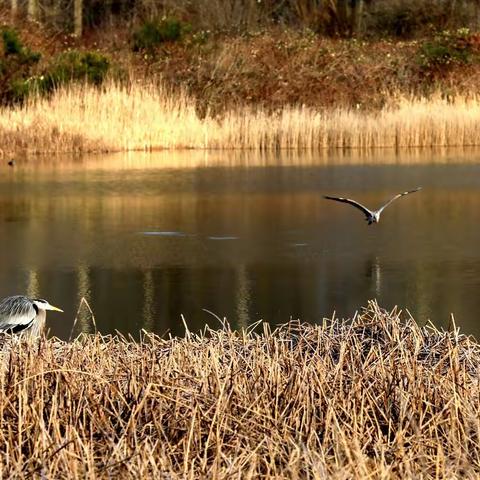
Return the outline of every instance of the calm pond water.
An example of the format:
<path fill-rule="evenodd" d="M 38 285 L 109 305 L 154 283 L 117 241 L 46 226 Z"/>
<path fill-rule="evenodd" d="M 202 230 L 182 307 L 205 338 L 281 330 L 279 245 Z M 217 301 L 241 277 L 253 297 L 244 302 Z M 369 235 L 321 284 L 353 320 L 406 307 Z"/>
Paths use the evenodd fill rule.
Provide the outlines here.
<path fill-rule="evenodd" d="M 447 325 L 451 312 L 463 330 L 480 338 L 480 151 L 378 153 L 374 156 L 297 156 L 260 157 L 250 154 L 184 152 L 66 158 L 55 160 L 18 158 L 15 168 L 0 163 L 0 297 L 20 293 L 43 297 L 66 310 L 64 314 L 49 313 L 48 325 L 52 334 L 68 339 L 77 316 L 76 332 L 94 330 L 91 316 L 84 304 L 77 315 L 82 296 L 86 298 L 94 313 L 97 327 L 103 333 L 118 331 L 135 334 L 142 328 L 162 333 L 183 334 L 182 313 L 191 329 L 218 324 L 208 310 L 238 326 L 262 319 L 276 325 L 293 317 L 315 323 L 336 311 L 339 316 L 350 316 L 371 298 L 377 298 L 382 306 L 407 308 L 419 321 Z M 368 227 L 360 212 L 349 206 L 323 200 L 322 194 L 350 196 L 374 208 L 396 193 L 421 185 L 423 191 L 399 200 L 385 211 L 380 224 Z"/>

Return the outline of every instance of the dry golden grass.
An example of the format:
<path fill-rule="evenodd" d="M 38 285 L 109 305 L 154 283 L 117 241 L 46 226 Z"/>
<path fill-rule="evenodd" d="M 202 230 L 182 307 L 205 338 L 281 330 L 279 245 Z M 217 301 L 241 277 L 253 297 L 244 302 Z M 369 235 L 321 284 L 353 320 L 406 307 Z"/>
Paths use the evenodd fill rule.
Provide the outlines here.
<path fill-rule="evenodd" d="M 21 152 L 32 153 L 50 153 L 176 149 L 248 149 L 267 151 L 286 149 L 318 151 L 337 148 L 367 149 L 380 147 L 397 148 L 402 147 L 467 146 L 480 144 L 480 100 L 460 98 L 450 102 L 439 97 L 428 100 L 392 99 L 392 105 L 376 112 L 363 112 L 359 110 L 331 109 L 316 111 L 312 109 L 288 106 L 276 112 L 240 108 L 215 118 L 208 115 L 201 119 L 197 114 L 194 101 L 183 94 L 167 92 L 164 88 L 152 85 L 133 84 L 129 89 L 111 84 L 101 90 L 90 87 L 75 87 L 59 91 L 49 99 L 36 99 L 21 108 L 0 110 L 0 145 L 5 155 Z"/>
<path fill-rule="evenodd" d="M 38 477 L 45 478 L 331 478 L 478 478 L 480 474 L 480 345 L 454 331 L 450 333 L 417 326 L 412 319 L 400 319 L 399 311 L 385 312 L 373 302 L 351 322 L 330 321 L 319 327 L 292 322 L 272 332 L 266 325 L 261 334 L 231 331 L 227 325 L 217 332 L 209 329 L 198 335 L 188 333 L 184 339 L 163 339 L 146 333 L 140 342 L 115 337 L 87 336 L 66 344 L 50 338 L 34 348 L 18 343 L 5 357 L 5 369 L 1 380 L 0 413 L 0 474 L 2 478 Z"/>

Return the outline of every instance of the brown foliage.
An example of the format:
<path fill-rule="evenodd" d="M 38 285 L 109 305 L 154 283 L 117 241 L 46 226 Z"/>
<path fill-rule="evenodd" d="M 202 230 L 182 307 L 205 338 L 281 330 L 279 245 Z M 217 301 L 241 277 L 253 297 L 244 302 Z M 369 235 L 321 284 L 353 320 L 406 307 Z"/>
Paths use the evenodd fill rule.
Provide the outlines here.
<path fill-rule="evenodd" d="M 165 42 L 154 52 L 132 53 L 132 30 L 121 24 L 114 23 L 87 30 L 81 39 L 32 25 L 24 19 L 19 19 L 16 26 L 25 45 L 42 54 L 41 66 L 47 65 L 52 56 L 67 49 L 99 51 L 108 55 L 116 66 L 135 80 L 161 76 L 170 87 L 183 90 L 196 99 L 198 111 L 203 115 L 208 111 L 215 113 L 223 112 L 239 106 L 259 107 L 274 110 L 290 105 L 305 106 L 320 109 L 327 107 L 378 109 L 388 103 L 393 94 L 426 96 L 440 91 L 446 94 L 467 94 L 478 91 L 480 83 L 480 65 L 476 62 L 469 64 L 457 64 L 432 72 L 425 72 L 419 65 L 419 53 L 423 40 L 400 41 L 390 40 L 332 39 L 317 34 L 312 31 L 270 25 L 242 33 L 230 34 L 198 30 L 196 26 L 181 42 Z M 465 39 L 465 47 L 478 52 L 479 35 L 471 32 Z M 12 24 L 8 9 L 0 9 L 0 21 L 5 24 Z"/>
<path fill-rule="evenodd" d="M 266 324 L 261 333 L 231 331 L 228 326 L 196 335 L 187 332 L 186 338 L 165 340 L 148 333 L 138 342 L 116 337 L 84 336 L 68 344 L 52 339 L 38 344 L 19 343 L 5 352 L 0 401 L 0 467 L 3 477 L 37 475 L 46 478 L 231 478 L 367 478 L 479 478 L 480 401 L 479 370 L 480 348 L 476 342 L 454 331 L 450 333 L 416 325 L 412 318 L 401 319 L 399 310 L 384 311 L 373 302 L 350 322 L 334 320 L 315 326 L 293 322 L 271 332 Z"/>

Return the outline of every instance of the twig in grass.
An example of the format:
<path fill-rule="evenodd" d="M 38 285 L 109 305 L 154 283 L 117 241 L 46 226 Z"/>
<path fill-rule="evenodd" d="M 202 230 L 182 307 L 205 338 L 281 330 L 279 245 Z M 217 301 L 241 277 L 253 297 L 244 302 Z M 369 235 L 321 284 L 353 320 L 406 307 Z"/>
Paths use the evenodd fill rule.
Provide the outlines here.
<path fill-rule="evenodd" d="M 79 314 L 83 305 L 85 305 L 89 312 L 90 312 L 91 318 L 90 316 L 94 329 L 95 334 L 97 332 L 97 328 L 94 313 L 85 297 L 82 297 L 80 301 L 74 321 L 72 327 L 69 337 L 69 340 L 71 340 L 77 323 L 78 322 Z"/>

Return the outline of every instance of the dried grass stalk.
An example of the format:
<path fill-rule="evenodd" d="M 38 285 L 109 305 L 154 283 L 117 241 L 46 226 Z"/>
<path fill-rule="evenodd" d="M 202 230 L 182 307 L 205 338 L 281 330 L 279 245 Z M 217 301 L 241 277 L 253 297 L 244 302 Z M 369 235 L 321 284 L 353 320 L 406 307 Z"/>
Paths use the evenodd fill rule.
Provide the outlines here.
<path fill-rule="evenodd" d="M 273 331 L 265 324 L 261 333 L 232 331 L 227 324 L 217 331 L 207 328 L 200 334 L 189 333 L 187 338 L 164 339 L 146 332 L 138 342 L 120 337 L 84 336 L 68 344 L 51 338 L 37 345 L 18 343 L 5 355 L 5 370 L 1 379 L 0 414 L 0 472 L 1 478 L 27 476 L 50 478 L 312 478 L 478 478 L 480 474 L 480 347 L 473 339 L 454 332 L 439 331 L 432 326 L 422 327 L 396 309 L 387 313 L 373 301 L 351 321 L 330 320 L 319 326 L 292 322 Z"/>
<path fill-rule="evenodd" d="M 216 118 L 209 114 L 201 118 L 197 113 L 196 102 L 186 94 L 170 92 L 160 85 L 154 84 L 147 85 L 135 83 L 128 88 L 111 83 L 100 89 L 89 86 L 76 86 L 58 91 L 49 99 L 35 98 L 21 108 L 0 108 L 0 138 L 1 150 L 5 155 L 20 152 L 33 154 L 44 153 L 135 151 L 170 149 L 247 149 L 261 151 L 274 151 L 279 149 L 302 150 L 318 152 L 327 149 L 360 149 L 440 146 L 444 147 L 480 145 L 480 101 L 476 98 L 444 99 L 439 95 L 428 100 L 420 99 L 392 98 L 391 105 L 379 111 L 366 112 L 344 109 L 316 109 L 288 106 L 276 112 L 268 112 L 262 109 L 239 108 Z"/>

